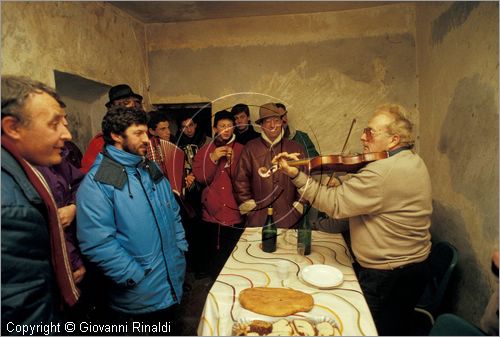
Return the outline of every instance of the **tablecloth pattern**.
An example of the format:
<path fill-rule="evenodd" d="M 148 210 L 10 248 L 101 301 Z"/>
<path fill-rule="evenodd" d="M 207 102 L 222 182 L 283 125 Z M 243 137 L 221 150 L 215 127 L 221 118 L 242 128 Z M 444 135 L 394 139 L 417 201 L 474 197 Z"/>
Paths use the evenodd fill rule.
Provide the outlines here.
<path fill-rule="evenodd" d="M 297 314 L 293 316 L 315 319 L 329 318 L 335 320 L 342 335 L 376 335 L 377 331 L 352 266 L 352 258 L 341 234 L 334 234 L 316 231 L 312 232 L 312 247 L 311 254 L 306 256 L 299 255 L 296 248 L 297 232 L 291 229 L 285 230 L 279 229 L 277 243 L 277 250 L 273 253 L 264 253 L 261 248 L 261 228 L 246 228 L 239 241 L 211 289 L 207 297 L 198 328 L 198 335 L 211 336 L 231 335 L 232 326 L 234 322 L 253 319 L 278 320 L 278 318 L 261 315 L 245 309 L 240 306 L 238 296 L 241 290 L 250 287 L 283 287 L 296 289 L 312 295 L 314 299 L 314 307 L 310 312 Z M 319 289 L 304 282 L 300 276 L 300 270 L 311 264 L 324 264 L 331 265 L 341 270 L 345 276 L 342 284 L 332 289 Z M 290 267 L 288 275 L 285 279 L 281 279 L 278 274 L 276 265 L 278 261 L 287 261 Z"/>

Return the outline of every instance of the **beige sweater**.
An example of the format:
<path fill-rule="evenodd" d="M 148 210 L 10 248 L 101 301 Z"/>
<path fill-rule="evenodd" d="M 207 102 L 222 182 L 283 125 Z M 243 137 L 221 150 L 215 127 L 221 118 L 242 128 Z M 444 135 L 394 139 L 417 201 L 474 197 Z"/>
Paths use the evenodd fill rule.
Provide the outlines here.
<path fill-rule="evenodd" d="M 431 224 L 432 202 L 430 177 L 423 161 L 418 155 L 409 150 L 404 150 L 391 157 L 370 163 L 357 173 L 343 176 L 341 186 L 328 188 L 301 172 L 293 181 L 305 199 L 311 202 L 313 206 L 335 218 L 349 218 L 349 222 L 352 248 L 357 260 L 363 267 L 386 270 L 425 260 L 429 254 L 431 246 L 429 229 Z"/>

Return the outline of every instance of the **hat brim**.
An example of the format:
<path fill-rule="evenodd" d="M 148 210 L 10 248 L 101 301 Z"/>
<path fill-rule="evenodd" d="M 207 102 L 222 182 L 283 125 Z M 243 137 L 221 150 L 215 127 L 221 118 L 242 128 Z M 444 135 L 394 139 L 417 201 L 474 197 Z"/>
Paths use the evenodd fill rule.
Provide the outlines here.
<path fill-rule="evenodd" d="M 110 101 L 105 104 L 106 107 L 109 107 L 112 103 L 113 102 L 117 100 L 129 97 L 134 97 L 142 101 L 143 99 L 143 97 L 141 95 L 133 93 L 129 94 L 127 94 L 115 97 L 112 101 Z"/>
<path fill-rule="evenodd" d="M 282 115 L 276 115 L 272 116 L 269 116 L 261 118 L 256 120 L 255 123 L 261 125 L 264 120 L 268 118 L 277 117 L 281 119 L 284 116 Z"/>

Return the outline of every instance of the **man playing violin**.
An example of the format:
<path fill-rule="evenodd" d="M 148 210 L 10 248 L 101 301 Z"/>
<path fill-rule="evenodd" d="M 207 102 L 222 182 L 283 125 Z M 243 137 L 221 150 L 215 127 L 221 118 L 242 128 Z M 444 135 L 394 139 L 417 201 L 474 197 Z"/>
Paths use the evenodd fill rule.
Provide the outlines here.
<path fill-rule="evenodd" d="M 427 262 L 431 247 L 431 236 L 429 230 L 431 224 L 432 202 L 430 178 L 426 166 L 421 158 L 411 150 L 414 144 L 412 136 L 412 124 L 405 115 L 404 107 L 393 104 L 378 106 L 361 137 L 364 153 L 388 151 L 389 155 L 386 159 L 377 160 L 368 164 L 356 173 L 343 176 L 338 179 L 336 186 L 330 187 L 322 185 L 296 168 L 287 164 L 287 160 L 297 160 L 297 154 L 282 153 L 273 158 L 273 163 L 278 163 L 281 170 L 290 177 L 304 199 L 310 201 L 312 205 L 335 219 L 348 218 L 353 252 L 356 258 L 355 269 L 362 289 L 380 335 L 405 335 L 410 332 L 406 330 L 410 326 L 412 312 L 430 277 L 429 267 Z"/>

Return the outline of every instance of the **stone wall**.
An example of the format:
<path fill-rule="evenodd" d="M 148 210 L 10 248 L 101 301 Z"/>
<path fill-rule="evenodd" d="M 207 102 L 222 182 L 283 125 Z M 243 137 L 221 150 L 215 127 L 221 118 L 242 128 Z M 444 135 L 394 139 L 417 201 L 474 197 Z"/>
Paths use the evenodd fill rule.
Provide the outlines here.
<path fill-rule="evenodd" d="M 498 285 L 498 279 L 494 277 L 490 270 L 492 250 L 498 249 L 499 224 L 498 211 L 498 161 L 498 89 L 498 31 L 499 27 L 498 2 L 453 2 L 417 6 L 417 51 L 419 86 L 419 110 L 421 122 L 421 152 L 432 175 L 434 204 L 433 225 L 432 230 L 434 238 L 449 241 L 458 248 L 460 255 L 456 283 L 452 284 L 452 310 L 477 324 L 490 295 Z"/>
<path fill-rule="evenodd" d="M 270 101 L 286 103 L 289 111 L 291 124 L 309 133 L 321 153 L 339 153 L 352 119 L 358 119 L 347 150 L 360 151 L 359 136 L 374 106 L 390 101 L 402 103 L 409 109 L 417 127 L 417 150 L 427 163 L 432 177 L 434 206 L 432 234 L 435 240 L 448 240 L 459 249 L 460 257 L 456 282 L 451 285 L 452 297 L 451 310 L 477 324 L 490 294 L 499 285 L 489 269 L 491 251 L 498 245 L 498 2 L 461 2 L 403 3 L 386 6 L 346 11 L 145 25 L 103 2 L 2 2 L 2 74 L 26 75 L 55 86 L 54 69 L 109 86 L 119 83 L 128 83 L 150 103 L 212 102 L 214 112 L 241 102 L 251 105 L 252 120 L 256 119 L 259 105 Z M 91 113 L 91 117 L 73 118 L 95 133 L 105 108 L 100 112 Z M 70 99 L 82 114 L 86 111 L 81 104 Z M 106 99 L 101 95 L 99 105 Z M 98 110 L 93 102 L 92 111 Z"/>
<path fill-rule="evenodd" d="M 197 102 L 211 101 L 215 112 L 241 102 L 250 104 L 253 122 L 257 119 L 259 105 L 269 102 L 282 102 L 288 107 L 290 124 L 309 133 L 321 153 L 338 153 L 341 149 L 353 118 L 358 120 L 348 146 L 348 150 L 361 151 L 359 139 L 361 131 L 375 106 L 386 101 L 396 101 L 405 105 L 415 114 L 417 99 L 416 63 L 414 29 L 415 8 L 411 5 L 391 5 L 366 9 L 337 12 L 228 19 L 146 25 L 152 101 L 160 103 Z"/>
<path fill-rule="evenodd" d="M 149 101 L 145 30 L 144 25 L 112 6 L 101 2 L 3 2 L 1 7 L 2 47 L 2 75 L 24 75 L 56 87 L 54 71 L 59 71 L 110 86 L 122 83 L 129 83 L 135 91 L 142 94 L 147 102 Z M 100 129 L 100 123 L 106 107 L 102 106 L 100 110 L 92 112 L 90 118 L 84 118 L 89 124 L 73 126 L 91 131 L 83 136 L 87 139 Z M 71 109 L 67 109 L 70 115 Z"/>

